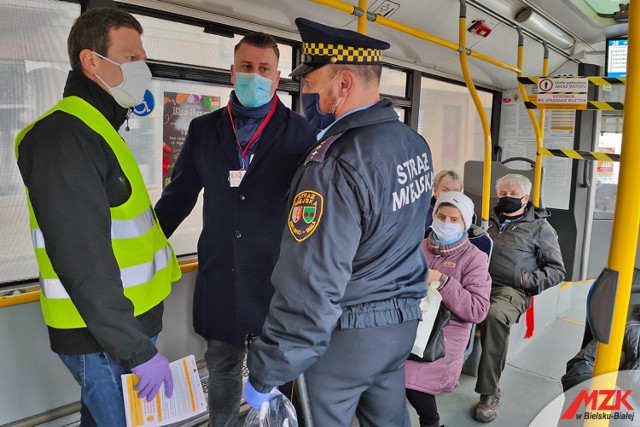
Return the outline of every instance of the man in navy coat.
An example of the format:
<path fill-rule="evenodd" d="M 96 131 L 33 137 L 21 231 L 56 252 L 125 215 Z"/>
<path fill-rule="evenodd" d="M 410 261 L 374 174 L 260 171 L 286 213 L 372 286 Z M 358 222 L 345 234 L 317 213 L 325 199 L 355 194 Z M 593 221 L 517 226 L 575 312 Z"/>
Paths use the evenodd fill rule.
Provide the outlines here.
<path fill-rule="evenodd" d="M 172 178 L 155 207 L 158 219 L 166 235 L 170 236 L 192 210 L 200 192 L 204 188 L 203 228 L 198 244 L 199 263 L 194 294 L 193 321 L 195 331 L 207 341 L 206 361 L 209 372 L 209 406 L 211 426 L 236 426 L 242 389 L 242 366 L 245 354 L 245 335 L 260 335 L 273 292 L 270 278 L 287 218 L 287 197 L 293 175 L 309 149 L 315 144 L 314 129 L 306 120 L 283 105 L 275 94 L 279 79 L 277 42 L 265 33 L 249 33 L 235 46 L 234 63 L 231 67 L 231 79 L 235 89 L 227 106 L 192 121 L 183 147 L 175 166 Z"/>

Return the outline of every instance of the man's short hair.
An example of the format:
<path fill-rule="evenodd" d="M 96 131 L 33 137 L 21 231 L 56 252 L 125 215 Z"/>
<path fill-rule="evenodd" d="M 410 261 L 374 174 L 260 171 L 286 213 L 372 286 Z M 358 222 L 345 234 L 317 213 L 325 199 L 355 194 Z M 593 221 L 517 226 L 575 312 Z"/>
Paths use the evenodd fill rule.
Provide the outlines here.
<path fill-rule="evenodd" d="M 70 61 L 71 67 L 74 71 L 82 72 L 82 67 L 79 56 L 80 52 L 85 49 L 89 49 L 107 57 L 107 52 L 111 42 L 109 35 L 109 31 L 123 27 L 135 30 L 141 35 L 143 32 L 143 28 L 137 19 L 127 12 L 113 8 L 96 8 L 87 11 L 77 18 L 70 31 L 67 41 L 68 53 Z"/>
<path fill-rule="evenodd" d="M 433 188 L 437 189 L 441 181 L 446 178 L 447 179 L 457 181 L 460 183 L 461 188 L 462 190 L 462 182 L 460 177 L 456 171 L 452 170 L 442 170 L 434 177 L 434 181 Z"/>
<path fill-rule="evenodd" d="M 377 64 L 371 65 L 364 65 L 342 64 L 329 64 L 333 70 L 333 75 L 336 75 L 339 71 L 347 69 L 354 73 L 358 78 L 368 85 L 373 84 L 379 85 L 381 77 L 382 65 Z"/>
<path fill-rule="evenodd" d="M 523 175 L 517 174 L 507 174 L 497 180 L 495 188 L 498 193 L 500 192 L 500 188 L 505 185 L 515 184 L 515 185 L 519 186 L 523 193 L 523 195 L 530 195 L 532 185 L 529 179 Z"/>
<path fill-rule="evenodd" d="M 279 60 L 280 54 L 277 42 L 274 37 L 268 34 L 260 32 L 250 32 L 243 37 L 234 48 L 234 55 L 242 44 L 247 44 L 254 47 L 263 49 L 266 48 L 272 48 L 274 51 L 278 60 Z"/>

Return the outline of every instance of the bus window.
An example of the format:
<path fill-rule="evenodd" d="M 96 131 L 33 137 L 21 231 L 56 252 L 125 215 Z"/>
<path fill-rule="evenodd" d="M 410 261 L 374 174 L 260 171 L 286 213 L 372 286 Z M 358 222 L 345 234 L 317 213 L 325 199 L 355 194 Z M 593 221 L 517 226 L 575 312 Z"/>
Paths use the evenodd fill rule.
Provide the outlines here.
<path fill-rule="evenodd" d="M 464 168 L 464 163 L 469 160 L 483 160 L 484 146 L 484 137 L 481 122 L 472 99 L 465 86 L 434 79 L 424 76 L 421 82 L 421 88 L 418 131 L 429 143 L 432 153 L 435 172 L 445 169 L 452 169 L 462 172 Z M 493 94 L 487 91 L 478 90 L 478 94 L 488 117 L 491 117 Z"/>
<path fill-rule="evenodd" d="M 615 207 L 619 169 L 619 162 L 597 161 L 596 172 L 595 206 L 594 212 L 601 212 L 614 213 Z M 622 137 L 622 133 L 608 132 L 602 132 L 600 136 L 598 151 L 606 153 L 611 153 L 620 154 L 621 150 Z M 623 119 L 619 116 L 619 123 Z"/>
<path fill-rule="evenodd" d="M 233 38 L 205 33 L 202 27 L 164 20 L 141 15 L 135 15 L 144 28 L 143 43 L 149 59 L 184 64 L 228 70 L 233 62 L 235 45 L 239 42 L 242 36 L 236 34 Z M 284 44 L 277 44 L 280 52 L 279 67 L 282 77 L 286 78 L 292 69 L 292 47 Z"/>
<path fill-rule="evenodd" d="M 406 72 L 383 66 L 380 83 L 380 93 L 383 95 L 390 95 L 400 97 L 406 97 L 406 91 L 407 77 Z"/>
<path fill-rule="evenodd" d="M 3 225 L 0 231 L 0 284 L 24 280 L 37 277 L 38 271 L 30 236 L 25 193 L 14 154 L 14 141 L 18 131 L 49 109 L 61 98 L 69 65 L 66 44 L 67 35 L 76 17 L 80 15 L 80 5 L 68 2 L 56 2 L 48 0 L 5 0 L 0 15 L 0 112 L 0 221 Z"/>

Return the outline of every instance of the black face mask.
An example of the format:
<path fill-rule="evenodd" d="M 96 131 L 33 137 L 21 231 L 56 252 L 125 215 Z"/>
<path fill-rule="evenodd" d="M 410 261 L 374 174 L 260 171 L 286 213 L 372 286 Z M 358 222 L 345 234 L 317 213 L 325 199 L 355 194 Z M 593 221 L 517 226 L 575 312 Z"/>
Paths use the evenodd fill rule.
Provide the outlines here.
<path fill-rule="evenodd" d="M 497 205 L 500 210 L 505 213 L 512 213 L 516 212 L 522 208 L 522 201 L 524 196 L 520 198 L 508 197 L 502 197 L 498 199 Z"/>

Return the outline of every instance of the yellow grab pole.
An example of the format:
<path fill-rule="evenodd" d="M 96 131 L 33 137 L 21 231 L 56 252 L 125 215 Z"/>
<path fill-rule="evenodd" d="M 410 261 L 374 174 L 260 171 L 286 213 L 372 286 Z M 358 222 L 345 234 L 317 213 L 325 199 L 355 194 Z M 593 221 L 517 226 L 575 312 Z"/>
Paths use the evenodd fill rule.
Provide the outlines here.
<path fill-rule="evenodd" d="M 460 0 L 459 33 L 459 57 L 464 79 L 479 115 L 481 120 L 484 137 L 484 161 L 483 178 L 482 209 L 481 213 L 482 219 L 482 228 L 486 230 L 488 227 L 488 222 L 490 206 L 491 169 L 492 155 L 492 145 L 490 124 L 474 83 L 469 72 L 466 47 L 466 7 L 465 0 Z"/>
<path fill-rule="evenodd" d="M 630 11 L 629 24 L 629 41 L 627 67 L 627 81 L 623 122 L 623 128 L 619 179 L 608 265 L 609 269 L 619 272 L 617 290 L 609 344 L 598 343 L 593 377 L 611 372 L 616 372 L 619 368 L 621 351 L 630 297 L 633 271 L 636 254 L 638 230 L 640 222 L 640 206 L 637 201 L 637 187 L 640 180 L 640 146 L 637 142 L 640 137 L 640 79 L 638 75 L 640 71 L 640 7 L 632 7 Z"/>
<path fill-rule="evenodd" d="M 536 154 L 535 177 L 533 198 L 532 202 L 534 206 L 538 207 L 540 200 L 540 191 L 541 161 Z M 536 147 L 538 148 L 542 147 L 542 137 L 540 127 L 537 119 L 532 109 L 526 109 L 533 126 L 536 140 Z M 518 36 L 519 36 L 518 45 L 517 61 L 519 70 L 522 70 L 523 63 L 524 43 L 524 39 L 521 28 L 517 26 Z M 522 99 L 525 103 L 529 101 L 524 85 L 518 81 L 518 85 Z M 522 77 L 522 71 L 518 71 L 518 77 Z"/>
<path fill-rule="evenodd" d="M 358 17 L 358 25 L 357 29 L 358 33 L 365 35 L 366 35 L 367 15 L 368 6 L 367 5 L 367 0 L 358 0 L 358 7 L 363 11 L 362 15 Z"/>
<path fill-rule="evenodd" d="M 540 154 L 542 150 L 544 142 L 545 122 L 546 109 L 540 109 L 540 116 L 538 125 L 540 130 L 539 134 L 540 138 L 536 138 L 536 157 L 534 177 L 534 187 L 533 202 L 534 206 L 539 207 L 540 205 L 540 198 L 542 182 L 542 162 L 543 156 Z M 547 43 L 543 41 L 544 54 L 542 75 L 546 77 L 548 73 L 549 53 Z"/>
<path fill-rule="evenodd" d="M 406 33 L 410 35 L 439 45 L 452 50 L 458 51 L 458 44 L 446 40 L 409 26 L 379 15 L 375 13 L 375 18 L 371 21 L 381 25 Z M 309 0 L 309 1 L 334 8 L 350 14 L 355 14 L 356 7 L 338 0 Z M 520 72 L 519 68 L 479 53 L 478 52 L 470 51 L 469 55 L 477 59 L 484 61 L 513 72 Z"/>

